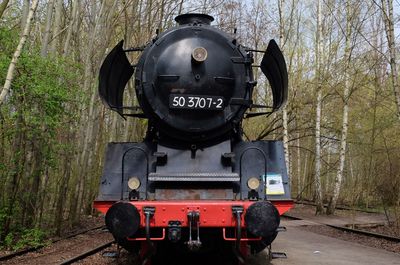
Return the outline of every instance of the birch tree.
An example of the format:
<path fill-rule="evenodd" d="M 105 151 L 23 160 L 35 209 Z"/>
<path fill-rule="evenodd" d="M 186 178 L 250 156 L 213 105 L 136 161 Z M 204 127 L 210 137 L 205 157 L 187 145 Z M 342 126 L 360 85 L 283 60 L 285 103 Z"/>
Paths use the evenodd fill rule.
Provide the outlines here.
<path fill-rule="evenodd" d="M 23 32 L 22 36 L 17 47 L 15 51 L 8 69 L 6 79 L 0 94 L 0 106 L 3 104 L 6 99 L 6 98 L 10 91 L 11 87 L 11 85 L 15 72 L 16 65 L 21 54 L 27 38 L 30 32 L 30 27 L 38 4 L 38 0 L 33 0 L 32 4 L 29 10 L 28 16 L 26 22 Z"/>
<path fill-rule="evenodd" d="M 322 0 L 318 0 L 317 11 L 317 23 L 316 42 L 315 61 L 316 59 L 315 69 L 316 91 L 317 95 L 316 104 L 315 139 L 315 167 L 314 180 L 315 184 L 316 206 L 316 214 L 320 214 L 324 212 L 324 209 L 322 199 L 321 176 L 321 123 L 322 101 L 322 79 L 321 75 L 322 47 L 323 38 L 322 35 Z"/>
<path fill-rule="evenodd" d="M 80 5 L 81 1 L 79 0 L 74 0 L 72 6 L 72 12 L 71 17 L 66 36 L 64 43 L 63 49 L 62 53 L 64 57 L 68 56 L 70 49 L 70 45 L 73 34 L 74 35 L 78 34 L 79 24 Z"/>
<path fill-rule="evenodd" d="M 345 39 L 344 64 L 344 79 L 343 106 L 342 128 L 340 146 L 339 163 L 335 180 L 334 187 L 333 195 L 329 203 L 327 210 L 327 214 L 334 214 L 334 213 L 339 196 L 343 179 L 343 175 L 345 163 L 346 153 L 347 140 L 348 124 L 349 100 L 350 94 L 350 75 L 351 47 L 352 25 L 351 27 L 352 19 L 352 10 L 351 6 L 353 5 L 350 0 L 346 0 L 346 22 Z"/>
<path fill-rule="evenodd" d="M 396 44 L 394 28 L 393 5 L 393 0 L 381 0 L 381 6 L 382 16 L 384 23 L 385 27 L 385 31 L 388 43 L 389 53 L 389 62 L 391 71 L 390 76 L 391 82 L 396 104 L 397 110 L 397 116 L 400 121 L 400 89 L 398 77 L 397 60 Z"/>
<path fill-rule="evenodd" d="M 49 39 L 50 35 L 51 25 L 52 24 L 54 0 L 50 0 L 47 4 L 47 13 L 46 20 L 45 31 L 43 35 L 41 51 L 41 56 L 44 57 L 47 55 Z"/>
<path fill-rule="evenodd" d="M 0 19 L 2 18 L 3 14 L 7 7 L 9 0 L 3 0 L 1 4 L 0 5 Z"/>
<path fill-rule="evenodd" d="M 287 108 L 288 103 L 283 107 L 282 114 L 283 138 L 283 142 L 285 158 L 286 167 L 288 172 L 289 177 L 291 176 L 290 171 L 290 161 L 289 146 L 289 142 L 288 121 L 288 112 Z M 279 18 L 279 43 L 281 48 L 284 54 L 284 35 L 285 27 L 284 23 L 283 10 L 284 0 L 279 0 L 278 2 Z"/>
<path fill-rule="evenodd" d="M 55 12 L 54 16 L 53 33 L 53 37 L 50 44 L 50 48 L 49 50 L 50 54 L 55 54 L 58 44 L 60 40 L 59 35 L 60 35 L 61 27 L 62 12 L 63 6 L 63 1 L 61 0 L 53 0 L 54 2 Z"/>

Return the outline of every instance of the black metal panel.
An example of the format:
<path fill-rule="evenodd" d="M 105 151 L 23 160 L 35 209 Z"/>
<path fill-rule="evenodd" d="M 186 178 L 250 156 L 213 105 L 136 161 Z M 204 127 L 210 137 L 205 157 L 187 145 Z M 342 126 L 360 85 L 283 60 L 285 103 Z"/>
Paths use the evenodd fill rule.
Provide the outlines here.
<path fill-rule="evenodd" d="M 141 181 L 141 185 L 138 190 L 140 199 L 146 199 L 146 194 L 147 174 L 154 164 L 155 160 L 153 156 L 151 156 L 155 148 L 149 143 L 144 142 L 140 143 L 109 143 L 107 147 L 103 172 L 100 184 L 100 191 L 97 200 L 108 201 L 106 200 L 115 201 L 123 199 L 127 199 L 129 194 L 129 189 L 127 184 L 129 177 L 137 177 Z"/>
<path fill-rule="evenodd" d="M 121 40 L 112 50 L 107 56 L 104 61 L 100 69 L 99 78 L 99 94 L 104 104 L 110 108 L 119 112 L 122 113 L 123 99 L 123 94 L 125 86 L 132 75 L 134 70 L 129 62 L 123 49 L 123 40 Z"/>
<path fill-rule="evenodd" d="M 249 189 L 247 186 L 247 180 L 252 177 L 257 177 L 261 179 L 268 174 L 277 174 L 282 176 L 284 194 L 274 195 L 266 195 L 264 180 L 262 183 L 262 187 L 258 190 L 262 198 L 266 198 L 269 200 L 283 200 L 290 199 L 290 191 L 289 180 L 285 163 L 283 144 L 281 141 L 254 141 L 252 142 L 242 142 L 234 146 L 234 152 L 236 156 L 234 171 L 241 173 L 241 190 L 243 199 L 247 199 L 247 192 Z M 266 157 L 266 163 L 263 162 L 265 161 L 264 154 Z"/>
<path fill-rule="evenodd" d="M 259 179 L 262 184 L 262 178 L 263 172 L 267 172 L 267 156 L 264 150 L 258 146 L 251 144 L 245 146 L 241 149 L 240 153 L 236 153 L 236 163 L 238 167 L 237 169 L 241 177 L 241 199 L 248 199 L 248 193 L 249 189 L 247 185 L 248 179 L 254 177 Z M 264 185 L 260 185 L 257 191 L 260 197 L 263 198 L 264 190 Z"/>
<path fill-rule="evenodd" d="M 268 46 L 261 63 L 261 70 L 266 76 L 271 86 L 273 97 L 273 109 L 276 110 L 278 109 L 286 103 L 288 92 L 288 75 L 285 60 L 282 53 L 274 40 L 271 40 Z"/>
<path fill-rule="evenodd" d="M 209 173 L 211 179 L 213 175 L 219 175 L 222 177 L 232 178 L 232 167 L 223 164 L 221 158 L 224 153 L 231 153 L 231 145 L 229 140 L 216 145 L 202 149 L 198 149 L 194 151 L 190 150 L 183 150 L 171 148 L 159 145 L 157 151 L 162 152 L 167 154 L 167 163 L 162 166 L 157 166 L 156 171 L 159 175 L 171 176 L 175 175 L 184 176 L 185 172 L 189 176 L 194 174 L 205 173 Z"/>

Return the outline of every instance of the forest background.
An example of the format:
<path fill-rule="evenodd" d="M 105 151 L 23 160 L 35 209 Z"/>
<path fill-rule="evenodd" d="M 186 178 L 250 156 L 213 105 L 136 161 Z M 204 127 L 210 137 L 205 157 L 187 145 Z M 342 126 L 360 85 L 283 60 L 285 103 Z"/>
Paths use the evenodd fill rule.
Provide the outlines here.
<path fill-rule="evenodd" d="M 390 223 L 399 229 L 400 221 L 400 93 L 398 71 L 398 51 L 399 2 L 391 0 L 358 1 L 352 0 L 318 0 L 312 1 L 290 0 L 205 0 L 201 1 L 165 0 L 1 0 L 0 8 L 0 246 L 18 248 L 28 244 L 40 244 L 46 236 L 60 234 L 63 229 L 78 224 L 83 217 L 93 214 L 92 202 L 96 196 L 107 141 L 142 141 L 146 128 L 146 120 L 132 119 L 126 121 L 102 105 L 97 93 L 98 71 L 103 59 L 119 40 L 125 39 L 125 47 L 136 47 L 144 45 L 156 35 L 156 30 L 162 31 L 176 24 L 173 19 L 177 14 L 190 12 L 207 13 L 215 17 L 214 25 L 233 35 L 236 27 L 236 39 L 245 46 L 264 51 L 270 39 L 276 39 L 285 55 L 289 72 L 289 97 L 287 107 L 276 113 L 244 120 L 245 139 L 275 139 L 284 141 L 293 199 L 310 200 L 317 202 L 316 213 L 324 214 L 323 202 L 328 204 L 327 214 L 332 214 L 337 203 L 357 207 L 383 209 Z M 254 100 L 258 104 L 271 104 L 271 95 L 268 84 L 258 68 L 253 69 L 258 82 Z M 137 104 L 132 79 L 127 85 L 125 100 L 128 105 Z M 140 54 L 130 52 L 129 57 L 133 65 Z M 262 54 L 255 53 L 256 64 L 260 61 Z"/>

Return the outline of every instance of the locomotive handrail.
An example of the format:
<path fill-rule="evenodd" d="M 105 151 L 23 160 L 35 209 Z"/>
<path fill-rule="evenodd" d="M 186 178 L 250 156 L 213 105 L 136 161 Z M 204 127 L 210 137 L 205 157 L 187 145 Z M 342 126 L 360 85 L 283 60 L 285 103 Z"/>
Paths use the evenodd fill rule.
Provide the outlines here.
<path fill-rule="evenodd" d="M 228 237 L 226 234 L 226 228 L 222 228 L 223 234 L 223 239 L 226 241 L 235 241 L 238 239 L 235 237 Z M 247 237 L 241 237 L 240 239 L 241 243 L 243 241 L 258 241 L 262 240 L 262 237 L 251 238 Z"/>
<path fill-rule="evenodd" d="M 148 181 L 147 177 L 149 173 L 149 163 L 148 154 L 143 148 L 135 146 L 133 146 L 125 151 L 122 157 L 122 169 L 121 176 L 122 174 L 121 185 L 121 200 L 123 200 L 124 186 L 124 165 L 125 157 L 127 153 L 134 149 L 141 151 L 145 156 L 147 164 L 146 169 L 146 186 L 147 188 Z M 145 195 L 147 199 L 147 192 L 145 192 Z"/>
<path fill-rule="evenodd" d="M 257 147 L 248 147 L 242 152 L 239 161 L 240 167 L 239 172 L 240 170 L 240 181 L 242 184 L 242 162 L 243 156 L 247 151 L 252 150 L 256 150 L 260 152 L 263 155 L 264 159 L 264 169 L 265 175 L 267 172 L 267 157 L 265 153 L 261 148 Z M 242 197 L 242 193 L 241 191 L 241 195 Z M 266 194 L 265 197 L 266 199 Z"/>
<path fill-rule="evenodd" d="M 150 240 L 153 241 L 160 241 L 165 239 L 166 235 L 166 230 L 164 227 L 162 230 L 162 236 L 160 237 L 150 237 Z M 128 237 L 127 240 L 130 241 L 146 241 L 147 239 L 146 237 L 136 238 L 132 238 Z"/>

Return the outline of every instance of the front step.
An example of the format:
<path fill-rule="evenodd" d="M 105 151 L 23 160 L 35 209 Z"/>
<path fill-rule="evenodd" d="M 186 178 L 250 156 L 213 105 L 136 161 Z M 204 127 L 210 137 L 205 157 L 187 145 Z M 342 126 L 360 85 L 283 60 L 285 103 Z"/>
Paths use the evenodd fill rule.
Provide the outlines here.
<path fill-rule="evenodd" d="M 232 182 L 241 181 L 238 173 L 221 172 L 219 173 L 211 172 L 213 173 L 195 173 L 191 172 L 187 173 L 162 173 L 154 172 L 149 174 L 148 181 L 177 181 L 192 182 L 196 181 L 205 182 L 211 181 L 220 182 Z"/>
<path fill-rule="evenodd" d="M 280 226 L 279 228 L 278 226 L 277 232 L 286 232 L 287 231 L 286 227 Z"/>
<path fill-rule="evenodd" d="M 272 252 L 271 255 L 272 259 L 275 259 L 282 258 L 286 259 L 287 257 L 286 253 L 282 252 Z"/>

